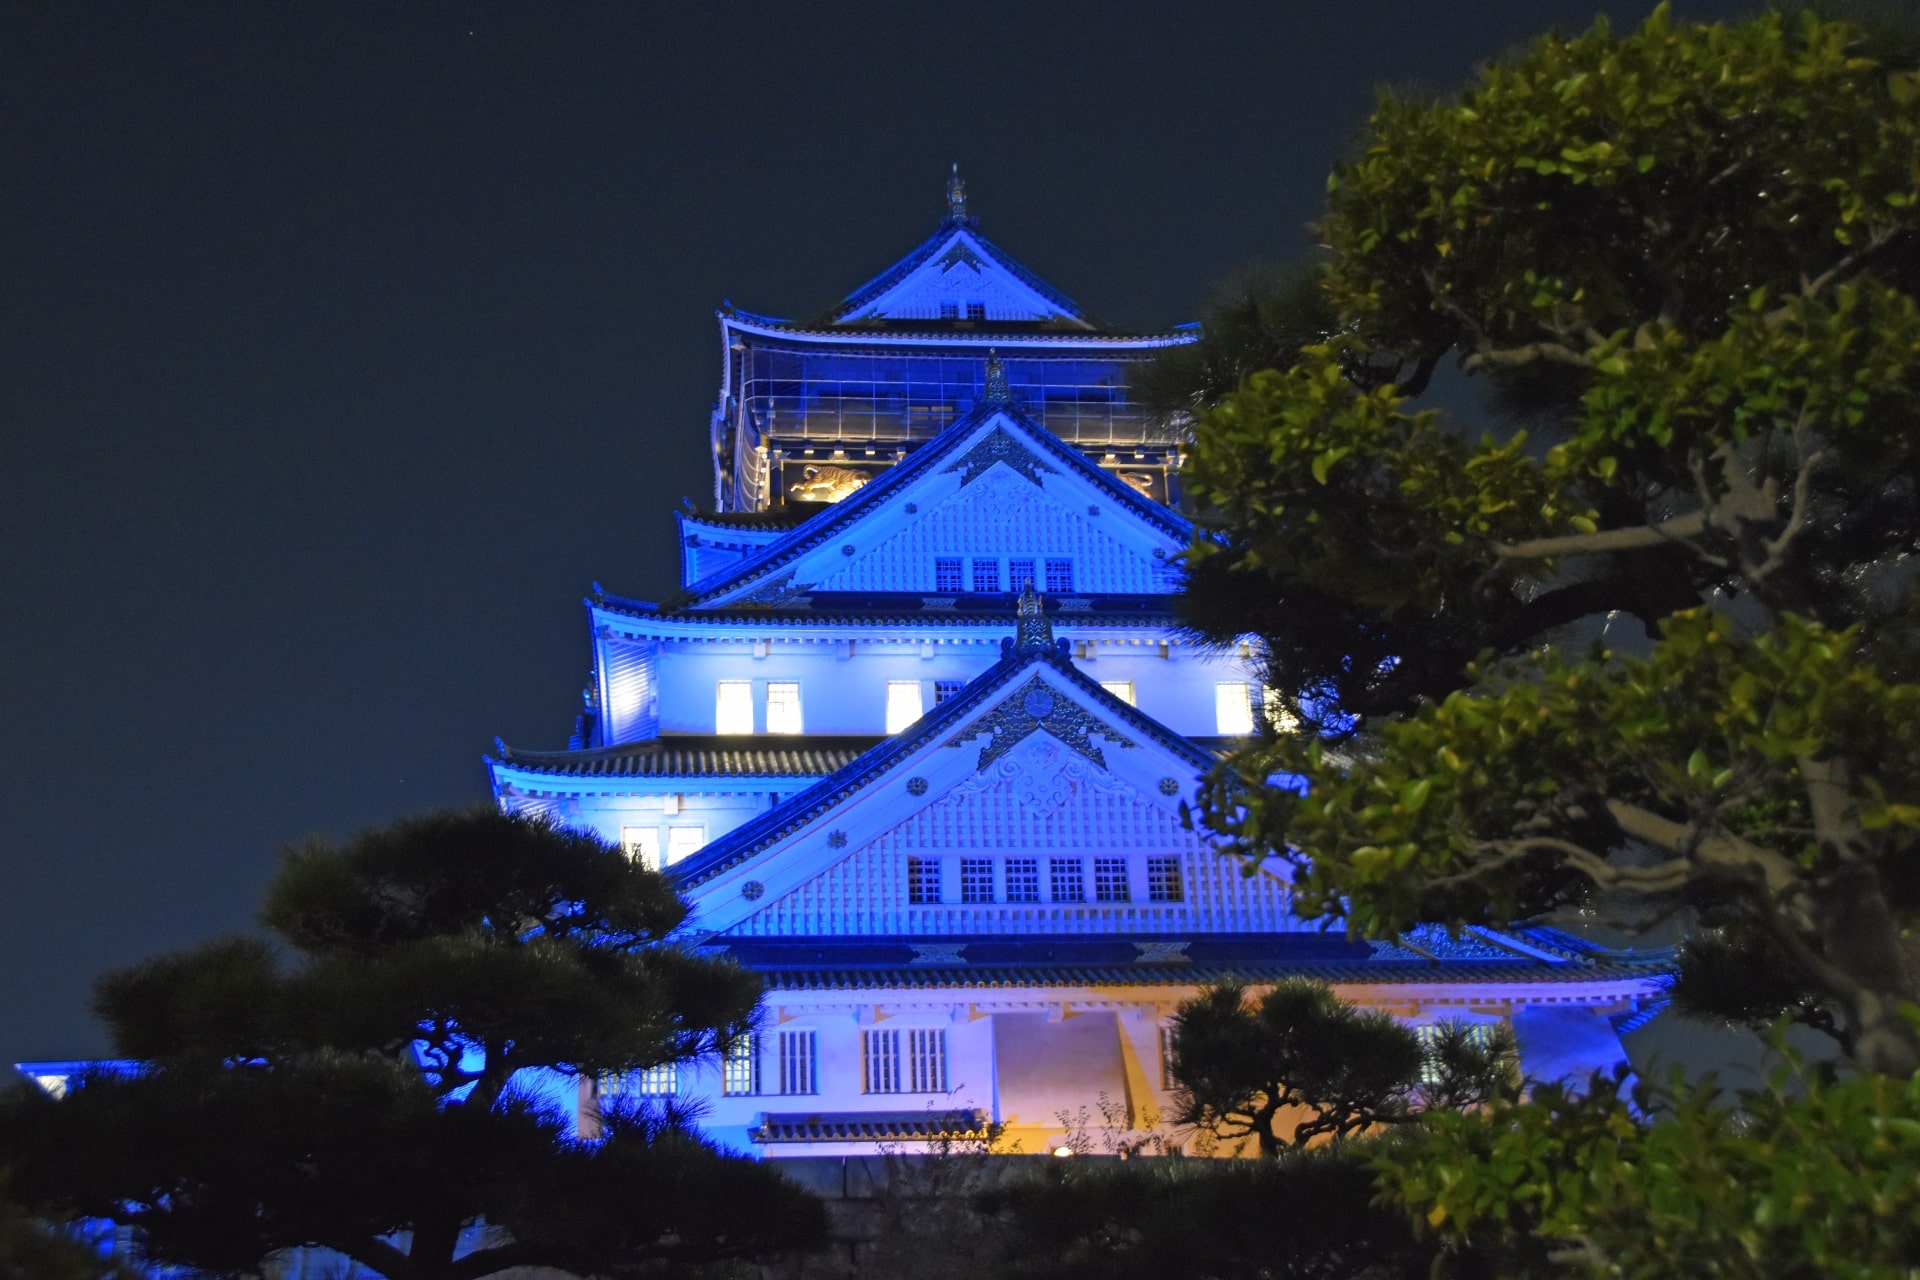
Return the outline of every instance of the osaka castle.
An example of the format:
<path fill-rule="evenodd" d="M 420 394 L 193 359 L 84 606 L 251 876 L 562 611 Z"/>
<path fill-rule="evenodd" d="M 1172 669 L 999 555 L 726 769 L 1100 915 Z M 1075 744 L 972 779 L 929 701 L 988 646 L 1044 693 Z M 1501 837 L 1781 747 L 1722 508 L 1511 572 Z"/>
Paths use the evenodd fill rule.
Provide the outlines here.
<path fill-rule="evenodd" d="M 1291 916 L 1285 867 L 1244 868 L 1183 821 L 1182 804 L 1220 753 L 1254 732 L 1263 706 L 1254 653 L 1196 645 L 1174 619 L 1180 556 L 1196 535 L 1178 509 L 1182 430 L 1128 400 L 1128 371 L 1195 332 L 1126 333 L 1103 324 L 983 235 L 956 175 L 935 233 L 822 315 L 796 322 L 728 308 L 719 313 L 720 386 L 711 419 L 712 505 L 676 514 L 682 592 L 671 602 L 645 602 L 596 587 L 586 605 L 593 657 L 591 687 L 567 750 L 499 746 L 486 762 L 500 806 L 596 831 L 671 878 L 692 906 L 687 944 L 764 977 L 763 1024 L 717 1059 L 580 1084 L 581 1126 L 591 1131 L 596 1094 L 675 1095 L 704 1104 L 703 1128 L 723 1146 L 766 1156 L 856 1155 L 993 1130 L 1004 1147 L 1044 1153 L 1088 1131 L 1149 1129 L 1173 1112 L 1165 1055 L 1174 1011 L 1210 981 L 1309 978 L 1416 1027 L 1449 1020 L 1514 1029 L 1528 1075 L 1550 1080 L 1622 1061 L 1621 1035 L 1661 1007 L 1663 968 L 1650 957 L 1608 951 L 1551 928 L 1417 932 L 1391 942 L 1360 942 Z"/>

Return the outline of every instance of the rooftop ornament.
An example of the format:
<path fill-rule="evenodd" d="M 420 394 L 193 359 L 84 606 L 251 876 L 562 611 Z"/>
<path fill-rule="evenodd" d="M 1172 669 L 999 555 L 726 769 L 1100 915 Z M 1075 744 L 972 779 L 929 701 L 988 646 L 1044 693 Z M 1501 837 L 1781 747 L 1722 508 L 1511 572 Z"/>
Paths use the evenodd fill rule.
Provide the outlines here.
<path fill-rule="evenodd" d="M 968 218 L 964 181 L 958 175 L 958 164 L 954 161 L 947 184 L 947 196 L 949 207 L 948 221 L 964 223 Z"/>
<path fill-rule="evenodd" d="M 990 349 L 986 364 L 986 380 L 983 400 L 989 404 L 1006 404 L 1011 402 L 1011 395 L 1003 364 L 997 354 L 997 350 Z"/>

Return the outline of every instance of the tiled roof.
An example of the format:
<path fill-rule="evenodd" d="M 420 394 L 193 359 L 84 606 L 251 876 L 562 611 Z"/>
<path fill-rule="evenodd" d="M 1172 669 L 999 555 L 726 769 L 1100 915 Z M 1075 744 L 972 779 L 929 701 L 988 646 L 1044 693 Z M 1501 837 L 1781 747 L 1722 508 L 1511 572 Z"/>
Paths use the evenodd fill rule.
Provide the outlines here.
<path fill-rule="evenodd" d="M 766 737 L 678 735 L 582 751 L 529 752 L 506 747 L 497 754 L 498 762 L 508 767 L 558 776 L 585 777 L 776 777 L 819 778 L 835 772 L 883 740 L 881 736 L 832 736 L 797 737 L 785 742 Z"/>
<path fill-rule="evenodd" d="M 763 1124 L 749 1135 L 757 1143 L 807 1143 L 849 1141 L 928 1140 L 942 1138 L 984 1137 L 987 1132 L 987 1119 L 983 1112 L 969 1109 L 944 1112 L 912 1111 L 765 1113 Z"/>
<path fill-rule="evenodd" d="M 999 347 L 1005 353 L 1018 351 L 1021 347 L 1045 345 L 1152 348 L 1189 344 L 1199 336 L 1191 325 L 1163 331 L 1130 332 L 1109 329 L 1049 328 L 1037 324 L 1018 328 L 986 322 L 940 328 L 937 321 L 900 321 L 881 327 L 864 323 L 824 325 L 817 321 L 798 321 L 762 316 L 736 309 L 718 314 L 734 328 L 799 340 L 831 339 L 838 345 L 913 343 Z"/>
<path fill-rule="evenodd" d="M 661 608 L 651 603 L 605 594 L 588 601 L 594 606 L 633 617 L 667 621 L 779 627 L 802 625 L 896 626 L 1012 629 L 1015 597 L 1010 593 L 963 594 L 955 596 L 933 596 L 916 593 L 816 593 L 807 599 L 774 606 L 728 605 L 704 608 Z M 1111 626 L 1169 628 L 1180 626 L 1169 596 L 1048 597 L 1043 603 L 1056 628 Z"/>
<path fill-rule="evenodd" d="M 689 523 L 715 528 L 772 529 L 796 527 L 832 505 L 824 502 L 792 501 L 781 506 L 755 511 L 714 512 L 701 510 L 680 513 L 682 518 Z"/>

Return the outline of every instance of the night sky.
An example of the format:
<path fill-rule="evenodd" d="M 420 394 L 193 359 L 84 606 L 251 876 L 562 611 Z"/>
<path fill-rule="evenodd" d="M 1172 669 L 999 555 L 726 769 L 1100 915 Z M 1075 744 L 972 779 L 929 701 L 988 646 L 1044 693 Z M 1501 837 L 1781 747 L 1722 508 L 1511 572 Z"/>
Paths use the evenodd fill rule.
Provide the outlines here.
<path fill-rule="evenodd" d="M 1192 319 L 1236 264 L 1298 255 L 1333 161 L 1352 140 L 1380 82 L 1444 89 L 1548 24 L 1585 27 L 1592 2 L 1166 4 L 104 6 L 0 4 L 0 945 L 5 949 L 0 1061 L 106 1052 L 85 995 L 100 970 L 250 924 L 280 842 L 486 798 L 481 756 L 496 735 L 530 748 L 565 746 L 589 661 L 581 598 L 596 578 L 618 593 L 657 599 L 677 582 L 670 513 L 684 495 L 711 500 L 705 432 L 721 367 L 713 311 L 725 299 L 771 315 L 810 315 L 883 268 L 938 225 L 948 163 L 958 160 L 983 232 L 1100 317 L 1149 329 Z M 1617 4 L 1617 22 L 1637 21 L 1651 4 Z"/>

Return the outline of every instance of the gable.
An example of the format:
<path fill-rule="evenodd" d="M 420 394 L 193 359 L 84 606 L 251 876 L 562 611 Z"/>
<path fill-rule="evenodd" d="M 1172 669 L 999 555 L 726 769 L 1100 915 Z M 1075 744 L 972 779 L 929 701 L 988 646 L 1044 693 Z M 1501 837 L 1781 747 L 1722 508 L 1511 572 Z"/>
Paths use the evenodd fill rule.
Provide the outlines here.
<path fill-rule="evenodd" d="M 1035 321 L 1072 315 L 1072 311 L 1019 276 L 980 240 L 966 230 L 955 230 L 927 254 L 924 260 L 871 297 L 859 301 L 842 316 L 841 323 L 886 320 L 984 319 L 991 321 Z M 978 316 L 969 312 L 970 305 L 982 309 Z"/>
<path fill-rule="evenodd" d="M 1073 593 L 1163 593 L 1177 589 L 1177 576 L 1168 564 L 1187 544 L 1191 528 L 1179 516 L 1132 490 L 1004 405 L 989 405 L 941 434 L 905 463 L 739 566 L 730 580 L 707 580 L 699 604 L 777 603 L 814 590 L 888 590 L 938 594 L 936 557 L 987 555 L 1085 558 L 1086 569 L 1076 568 Z"/>

